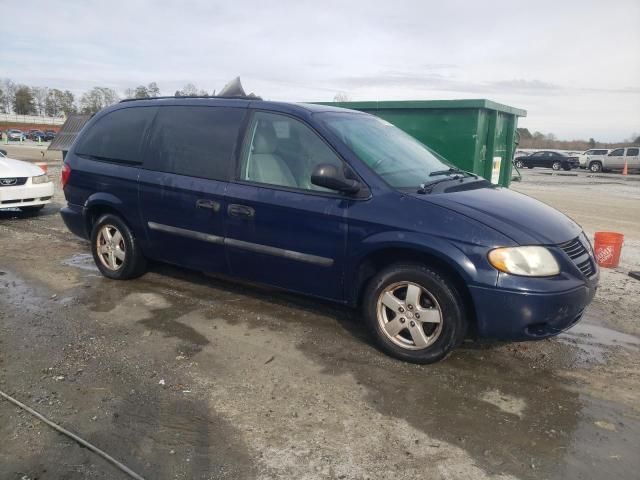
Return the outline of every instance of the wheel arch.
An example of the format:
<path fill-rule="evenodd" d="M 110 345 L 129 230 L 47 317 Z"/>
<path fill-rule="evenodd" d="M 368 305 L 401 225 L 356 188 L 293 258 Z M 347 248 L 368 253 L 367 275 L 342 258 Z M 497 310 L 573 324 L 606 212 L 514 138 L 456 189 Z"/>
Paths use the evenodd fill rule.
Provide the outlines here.
<path fill-rule="evenodd" d="M 98 193 L 89 197 L 85 203 L 84 208 L 84 214 L 85 228 L 87 233 L 87 237 L 90 238 L 93 226 L 100 216 L 107 214 L 114 214 L 120 217 L 137 236 L 138 232 L 134 228 L 135 223 L 130 217 L 130 215 L 125 214 L 126 208 L 122 201 L 114 195 L 106 193 Z"/>
<path fill-rule="evenodd" d="M 356 289 L 350 289 L 351 295 L 348 301 L 351 305 L 359 307 L 362 303 L 367 285 L 378 272 L 391 265 L 398 263 L 416 263 L 432 267 L 452 283 L 462 298 L 464 307 L 469 323 L 469 332 L 475 334 L 477 325 L 475 308 L 468 285 L 472 277 L 472 272 L 466 270 L 453 258 L 435 250 L 414 245 L 386 245 L 372 251 L 361 257 L 356 266 L 352 285 L 356 285 Z M 462 252 L 457 252 L 463 256 Z"/>

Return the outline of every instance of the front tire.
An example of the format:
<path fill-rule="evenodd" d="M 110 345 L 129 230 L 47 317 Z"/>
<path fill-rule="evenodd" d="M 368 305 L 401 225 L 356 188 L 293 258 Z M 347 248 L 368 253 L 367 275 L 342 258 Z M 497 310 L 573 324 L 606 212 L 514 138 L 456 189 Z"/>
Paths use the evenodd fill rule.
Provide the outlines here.
<path fill-rule="evenodd" d="M 525 165 L 524 164 L 521 160 L 517 160 L 515 164 L 516 168 L 520 169 L 524 168 Z"/>
<path fill-rule="evenodd" d="M 93 225 L 91 236 L 91 247 L 94 260 L 101 273 L 108 278 L 120 280 L 135 278 L 143 274 L 146 269 L 146 261 L 139 244 L 128 225 L 119 216 L 112 214 L 107 214 L 100 217 Z"/>
<path fill-rule="evenodd" d="M 558 171 L 560 170 L 562 165 L 561 162 L 557 161 L 556 161 L 552 163 L 552 168 L 554 171 Z"/>
<path fill-rule="evenodd" d="M 378 273 L 368 284 L 364 296 L 363 312 L 367 326 L 379 348 L 389 355 L 404 361 L 421 364 L 433 363 L 445 358 L 449 352 L 463 341 L 467 325 L 465 319 L 464 305 L 460 295 L 451 281 L 435 270 L 425 265 L 409 263 L 403 263 L 390 266 Z"/>
<path fill-rule="evenodd" d="M 589 170 L 594 173 L 598 173 L 602 171 L 603 170 L 602 165 L 600 162 L 592 162 L 589 166 Z"/>

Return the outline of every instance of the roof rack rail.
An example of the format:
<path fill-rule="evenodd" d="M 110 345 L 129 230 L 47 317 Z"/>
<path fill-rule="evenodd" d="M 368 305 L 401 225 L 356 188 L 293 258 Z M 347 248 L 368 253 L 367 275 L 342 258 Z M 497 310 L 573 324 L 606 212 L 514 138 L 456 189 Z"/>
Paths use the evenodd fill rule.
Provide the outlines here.
<path fill-rule="evenodd" d="M 262 98 L 254 95 L 236 96 L 200 96 L 196 95 L 192 96 L 191 95 L 187 96 L 188 95 L 182 96 L 162 96 L 142 98 L 129 98 L 121 100 L 119 103 L 135 101 L 146 101 L 150 100 L 171 99 L 228 99 L 251 100 L 262 100 Z"/>

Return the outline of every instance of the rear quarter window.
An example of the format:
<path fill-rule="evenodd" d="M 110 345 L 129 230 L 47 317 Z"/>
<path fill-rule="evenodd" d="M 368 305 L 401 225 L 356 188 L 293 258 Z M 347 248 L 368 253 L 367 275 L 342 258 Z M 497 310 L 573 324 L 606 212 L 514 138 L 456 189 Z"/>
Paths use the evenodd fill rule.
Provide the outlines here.
<path fill-rule="evenodd" d="M 100 160 L 133 164 L 141 164 L 143 160 L 142 148 L 145 140 L 145 136 L 157 110 L 157 107 L 131 107 L 113 111 L 98 119 L 79 140 L 78 144 L 75 148 L 75 154 L 93 157 Z"/>
<path fill-rule="evenodd" d="M 159 108 L 149 140 L 149 149 L 145 163 L 145 168 L 165 172 L 217 180 L 225 180 L 229 178 L 234 162 L 239 133 L 246 110 L 241 108 L 206 106 L 167 106 Z"/>

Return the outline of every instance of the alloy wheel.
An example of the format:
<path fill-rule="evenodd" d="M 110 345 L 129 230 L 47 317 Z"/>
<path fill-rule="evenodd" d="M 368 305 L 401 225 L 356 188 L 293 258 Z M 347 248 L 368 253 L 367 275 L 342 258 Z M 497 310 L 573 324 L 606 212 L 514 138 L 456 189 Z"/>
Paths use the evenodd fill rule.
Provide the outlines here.
<path fill-rule="evenodd" d="M 98 257 L 103 265 L 110 270 L 115 271 L 121 268 L 124 263 L 126 256 L 126 249 L 124 239 L 120 231 L 114 225 L 104 225 L 97 234 L 96 245 Z"/>
<path fill-rule="evenodd" d="M 377 304 L 377 319 L 380 327 L 385 336 L 395 344 L 409 350 L 419 350 L 427 348 L 435 342 L 442 332 L 443 318 L 441 309 L 435 297 L 423 287 L 413 282 L 399 282 L 390 285 L 381 292 Z"/>

